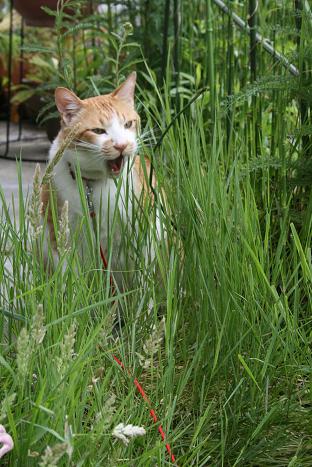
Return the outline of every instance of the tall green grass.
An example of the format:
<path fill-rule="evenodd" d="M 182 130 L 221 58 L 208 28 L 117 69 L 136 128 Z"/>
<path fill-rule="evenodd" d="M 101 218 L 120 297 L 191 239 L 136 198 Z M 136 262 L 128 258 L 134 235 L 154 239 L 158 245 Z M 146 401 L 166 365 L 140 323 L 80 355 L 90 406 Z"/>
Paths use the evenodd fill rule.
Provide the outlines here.
<path fill-rule="evenodd" d="M 156 409 L 177 459 L 178 465 L 311 465 L 311 393 L 311 202 L 303 230 L 298 230 L 290 220 L 291 194 L 282 206 L 272 184 L 271 167 L 263 163 L 254 168 L 246 159 L 243 130 L 238 128 L 233 135 L 227 152 L 220 108 L 216 103 L 216 120 L 211 134 L 207 137 L 207 123 L 203 117 L 206 99 L 203 95 L 177 120 L 166 136 L 160 150 L 145 149 L 153 159 L 160 186 L 166 194 L 166 210 L 161 219 L 168 236 L 168 252 L 155 238 L 157 267 L 149 270 L 144 283 L 137 272 L 133 272 L 127 289 L 117 294 L 118 308 L 100 269 L 96 253 L 87 271 L 77 256 L 74 238 L 67 256 L 68 265 L 64 273 L 61 264 L 51 276 L 45 273 L 42 262 L 35 257 L 25 201 L 20 190 L 19 221 L 14 220 L 3 196 L 0 241 L 2 256 L 6 261 L 0 269 L 1 295 L 1 400 L 12 399 L 2 410 L 2 422 L 14 438 L 15 448 L 5 459 L 8 465 L 37 465 L 46 448 L 65 442 L 73 449 L 71 460 L 65 452 L 58 465 L 167 465 L 169 461 L 157 430 L 150 418 L 147 407 L 137 395 L 133 382 L 134 375 L 139 378 Z M 111 436 L 112 428 L 122 422 L 146 427 L 146 436 L 133 440 L 127 448 Z M 168 95 L 152 109 L 144 110 L 146 102 L 142 94 L 142 109 L 150 126 L 170 119 Z M 152 357 L 146 353 L 146 345 L 154 326 L 159 327 L 161 315 L 165 318 L 164 340 Z M 143 249 L 147 236 L 143 221 L 143 238 L 136 250 L 128 241 L 128 254 L 135 258 L 137 270 L 144 268 Z M 42 304 L 45 335 L 41 343 L 36 342 L 36 323 L 40 322 L 40 304 Z M 153 226 L 154 210 L 151 205 L 144 213 L 145 222 Z M 131 376 L 121 370 L 112 358 L 117 355 L 130 370 Z M 151 364 L 144 369 L 141 362 L 151 357 Z M 122 325 L 115 324 L 117 314 L 122 313 Z M 152 298 L 152 312 L 147 311 Z"/>

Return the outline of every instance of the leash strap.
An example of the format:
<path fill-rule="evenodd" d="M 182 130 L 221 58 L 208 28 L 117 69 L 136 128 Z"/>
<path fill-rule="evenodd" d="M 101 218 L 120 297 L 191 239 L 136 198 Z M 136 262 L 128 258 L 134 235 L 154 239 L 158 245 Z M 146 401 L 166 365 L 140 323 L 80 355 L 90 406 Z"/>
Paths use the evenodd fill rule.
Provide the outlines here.
<path fill-rule="evenodd" d="M 86 182 L 85 192 L 90 218 L 91 218 L 95 237 L 97 233 L 96 216 L 93 199 L 93 188 Z M 155 424 L 159 421 L 155 411 L 152 407 L 151 403 L 143 388 L 136 377 L 133 382 L 135 386 L 142 398 L 147 404 L 150 410 L 149 412 L 152 419 Z M 166 437 L 165 433 L 161 424 L 158 424 L 158 431 L 160 435 L 172 462 L 175 463 L 176 461 L 175 457 L 171 450 L 170 444 L 165 442 L 166 441 Z M 100 243 L 100 254 L 103 266 L 103 271 L 108 269 L 108 263 L 105 256 L 104 251 Z M 126 369 L 123 363 L 113 354 L 113 358 L 118 365 L 127 373 L 131 376 L 130 371 Z M 112 273 L 110 270 L 110 283 L 112 294 L 115 295 L 116 291 Z"/>
<path fill-rule="evenodd" d="M 137 378 L 135 378 L 133 382 L 135 386 L 140 394 L 142 398 L 147 404 L 148 405 L 150 410 L 149 412 L 152 419 L 155 424 L 159 421 L 155 411 L 152 407 L 152 405 L 150 401 L 143 388 L 139 382 Z M 174 454 L 172 452 L 171 447 L 169 443 L 165 443 L 165 446 L 168 453 L 172 462 L 175 463 L 176 461 Z M 114 355 L 113 354 L 113 358 L 120 367 L 131 376 L 130 371 L 126 369 L 123 363 Z M 166 440 L 166 436 L 161 424 L 159 424 L 158 427 L 158 431 L 160 434 L 163 442 L 167 441 Z"/>

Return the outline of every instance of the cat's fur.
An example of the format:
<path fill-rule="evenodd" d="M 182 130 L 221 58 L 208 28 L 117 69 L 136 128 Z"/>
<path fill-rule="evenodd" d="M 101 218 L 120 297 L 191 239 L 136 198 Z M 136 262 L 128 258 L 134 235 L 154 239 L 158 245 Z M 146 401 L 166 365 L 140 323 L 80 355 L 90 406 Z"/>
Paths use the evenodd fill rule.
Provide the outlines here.
<path fill-rule="evenodd" d="M 110 94 L 80 100 L 74 93 L 65 88 L 57 88 L 55 92 L 56 105 L 61 115 L 62 127 L 51 147 L 48 159 L 52 160 L 69 131 L 79 123 L 79 135 L 66 150 L 54 170 L 53 183 L 59 213 L 66 199 L 69 204 L 69 221 L 70 229 L 73 233 L 81 221 L 83 214 L 80 194 L 77 184 L 75 166 L 79 164 L 83 184 L 92 187 L 95 209 L 97 217 L 102 219 L 100 235 L 100 241 L 103 249 L 107 251 L 109 233 L 108 226 L 112 224 L 112 219 L 117 203 L 121 221 L 127 223 L 131 218 L 133 205 L 138 199 L 142 199 L 142 191 L 150 194 L 146 181 L 146 173 L 149 177 L 150 167 L 150 161 L 146 158 L 144 170 L 140 158 L 136 155 L 139 118 L 134 105 L 134 95 L 136 80 L 136 73 L 131 73 L 123 84 Z M 117 224 L 113 234 L 112 269 L 122 269 L 126 262 L 121 246 L 122 226 Z M 57 262 L 57 239 L 55 238 L 52 215 L 48 211 L 47 224 L 54 258 Z M 49 209 L 49 188 L 45 185 L 42 190 L 43 214 Z M 121 177 L 123 181 L 118 195 L 117 184 Z M 81 252 L 83 255 L 84 245 L 81 238 Z M 101 134 L 101 130 L 106 132 Z"/>

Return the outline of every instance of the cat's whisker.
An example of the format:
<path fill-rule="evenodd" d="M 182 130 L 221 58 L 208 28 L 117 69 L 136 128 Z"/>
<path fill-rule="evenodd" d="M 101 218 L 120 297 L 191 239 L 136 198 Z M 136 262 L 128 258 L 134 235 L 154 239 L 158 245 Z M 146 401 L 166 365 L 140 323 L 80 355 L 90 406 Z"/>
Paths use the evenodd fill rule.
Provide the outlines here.
<path fill-rule="evenodd" d="M 102 152 L 99 148 L 95 149 L 93 148 L 89 148 L 85 146 L 79 145 L 77 145 L 75 146 L 76 150 L 82 150 L 88 152 L 92 154 L 100 154 Z"/>
<path fill-rule="evenodd" d="M 155 139 L 156 139 L 156 136 L 152 135 L 141 135 L 136 139 L 140 140 Z"/>
<path fill-rule="evenodd" d="M 161 134 L 160 130 L 159 132 L 150 132 L 142 133 L 139 135 L 138 136 L 139 139 L 151 138 L 155 138 L 158 137 L 156 136 Z"/>
<path fill-rule="evenodd" d="M 138 137 L 138 139 L 144 139 L 148 138 L 157 139 L 157 138 L 156 134 L 152 133 L 148 134 L 146 134 L 140 135 Z M 159 136 L 161 133 L 158 134 L 158 135 Z"/>
<path fill-rule="evenodd" d="M 148 129 L 142 132 L 139 136 L 139 138 L 143 138 L 151 136 L 152 137 L 156 137 L 157 135 L 159 136 L 162 132 L 162 130 L 158 127 L 153 128 L 155 129 Z"/>
<path fill-rule="evenodd" d="M 76 140 L 75 143 L 78 144 L 91 146 L 95 146 L 91 143 L 89 143 L 82 140 Z"/>
<path fill-rule="evenodd" d="M 90 148 L 94 149 L 98 149 L 98 146 L 87 144 L 89 143 L 79 142 L 75 141 L 77 142 L 73 143 L 77 146 Z"/>
<path fill-rule="evenodd" d="M 137 146 L 138 150 L 140 147 L 140 149 L 146 147 L 152 147 L 156 146 L 157 142 L 158 141 L 143 141 L 141 142 L 142 141 L 138 142 Z"/>
<path fill-rule="evenodd" d="M 157 139 L 155 138 L 149 137 L 151 138 L 140 138 L 139 137 L 138 142 L 142 143 L 151 142 L 155 142 L 156 144 Z"/>
<path fill-rule="evenodd" d="M 97 145 L 88 141 L 79 139 L 78 137 L 75 141 L 77 141 L 81 143 L 96 147 L 98 147 Z"/>
<path fill-rule="evenodd" d="M 87 147 L 89 146 L 80 145 L 76 145 L 76 147 L 80 149 L 80 148 L 87 151 L 92 152 L 97 152 L 101 149 L 97 148 L 98 149 Z"/>
<path fill-rule="evenodd" d="M 83 150 L 84 152 L 88 152 L 92 154 L 97 154 L 97 152 L 95 150 L 86 148 L 84 147 L 81 148 L 81 147 L 78 148 L 76 147 L 77 152 L 79 150 Z"/>
<path fill-rule="evenodd" d="M 78 146 L 85 147 L 90 149 L 99 150 L 99 146 L 92 143 L 87 142 L 82 140 L 76 140 L 75 143 Z"/>

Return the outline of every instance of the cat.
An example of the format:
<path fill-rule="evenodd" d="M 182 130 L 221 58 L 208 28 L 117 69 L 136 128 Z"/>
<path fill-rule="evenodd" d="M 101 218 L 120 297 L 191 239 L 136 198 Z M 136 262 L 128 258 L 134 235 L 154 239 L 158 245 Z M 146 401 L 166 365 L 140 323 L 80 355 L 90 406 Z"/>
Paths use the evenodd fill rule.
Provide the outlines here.
<path fill-rule="evenodd" d="M 55 102 L 61 117 L 61 129 L 51 146 L 48 160 L 52 160 L 71 129 L 78 125 L 79 134 L 68 147 L 54 169 L 53 178 L 53 185 L 43 185 L 41 193 L 43 215 L 47 215 L 47 226 L 54 262 L 58 262 L 57 241 L 51 212 L 49 208 L 50 188 L 52 186 L 56 200 L 58 214 L 67 199 L 69 208 L 69 226 L 72 233 L 79 227 L 84 213 L 79 192 L 76 167 L 79 165 L 82 180 L 85 190 L 92 190 L 95 216 L 102 219 L 99 235 L 101 246 L 107 259 L 110 253 L 107 249 L 113 239 L 111 262 L 112 271 L 123 270 L 129 263 L 122 245 L 122 237 L 125 224 L 131 223 L 134 204 L 143 200 L 145 196 L 153 197 L 148 181 L 151 173 L 151 164 L 148 158 L 141 159 L 137 154 L 137 141 L 140 119 L 135 109 L 134 97 L 136 82 L 136 73 L 132 72 L 122 84 L 111 93 L 82 100 L 65 87 L 58 87 L 55 92 Z M 120 222 L 116 224 L 110 240 L 109 227 L 113 224 L 114 209 L 118 209 Z M 86 259 L 86 245 L 81 236 L 79 240 L 81 257 Z M 160 237 L 159 217 L 155 216 L 156 230 Z M 121 278 L 114 273 L 115 278 L 121 286 Z M 156 187 L 156 180 L 153 174 L 152 185 Z M 47 244 L 45 254 L 47 260 Z"/>

